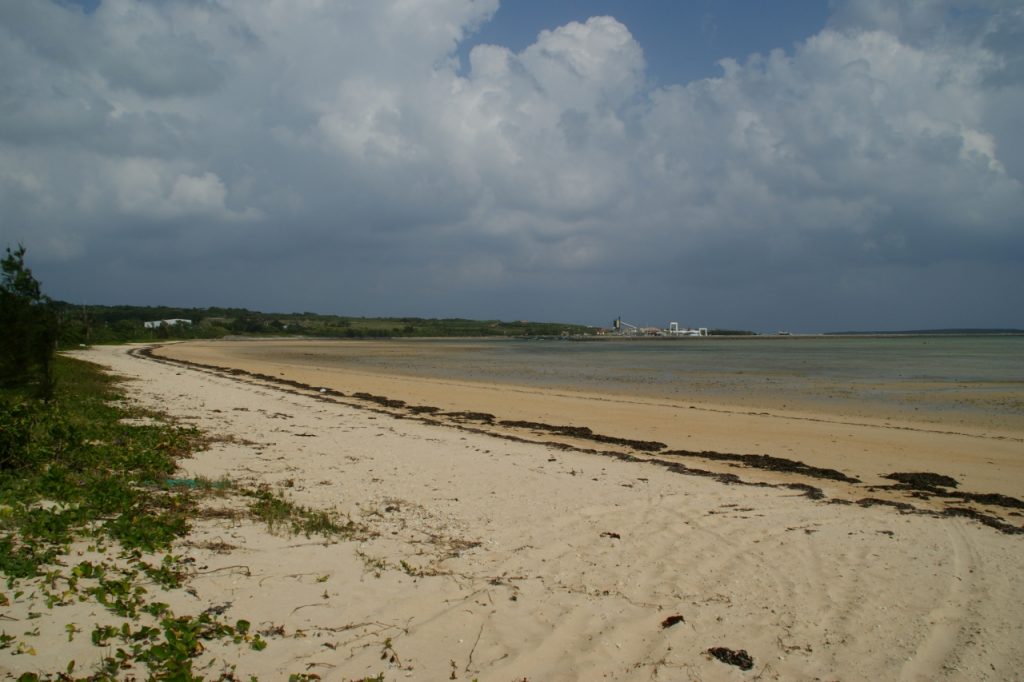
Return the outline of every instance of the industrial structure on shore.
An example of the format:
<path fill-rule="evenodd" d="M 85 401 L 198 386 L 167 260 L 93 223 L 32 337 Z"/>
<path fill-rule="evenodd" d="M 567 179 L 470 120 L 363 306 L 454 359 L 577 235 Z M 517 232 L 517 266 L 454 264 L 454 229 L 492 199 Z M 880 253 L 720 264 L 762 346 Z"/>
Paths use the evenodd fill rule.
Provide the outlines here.
<path fill-rule="evenodd" d="M 692 328 L 680 327 L 678 322 L 670 322 L 667 329 L 652 327 L 639 327 L 624 321 L 619 317 L 613 321 L 614 334 L 622 336 L 648 336 L 705 337 L 709 335 L 707 327 Z"/>

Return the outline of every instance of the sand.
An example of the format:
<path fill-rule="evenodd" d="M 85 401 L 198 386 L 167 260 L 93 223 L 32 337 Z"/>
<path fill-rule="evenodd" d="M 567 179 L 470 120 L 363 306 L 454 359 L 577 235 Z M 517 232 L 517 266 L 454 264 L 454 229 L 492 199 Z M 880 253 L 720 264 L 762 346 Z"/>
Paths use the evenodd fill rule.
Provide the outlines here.
<path fill-rule="evenodd" d="M 156 362 L 117 346 L 76 353 L 128 378 L 131 398 L 225 439 L 182 463 L 182 476 L 230 476 L 248 483 L 273 485 L 299 504 L 344 513 L 371 531 L 363 540 L 330 542 L 278 534 L 245 520 L 201 519 L 175 551 L 195 559 L 191 594 L 178 591 L 165 598 L 181 613 L 225 605 L 227 615 L 271 632 L 264 652 L 212 646 L 204 657 L 210 679 L 232 664 L 239 678 L 282 679 L 301 672 L 337 681 L 384 674 L 385 679 L 576 680 L 1022 680 L 1024 660 L 1024 538 L 965 517 L 937 516 L 950 500 L 915 498 L 905 491 L 870 490 L 887 471 L 936 471 L 958 477 L 964 490 L 1019 496 L 1021 443 L 1014 434 L 952 433 L 913 425 L 840 420 L 807 414 L 753 415 L 723 407 L 600 402 L 597 398 L 334 372 L 307 376 L 298 367 L 254 365 L 244 369 L 317 386 L 311 392 L 241 374 Z M 419 414 L 350 396 L 357 391 L 455 411 L 491 412 L 500 420 L 523 419 L 551 425 L 577 424 L 615 437 L 663 441 L 667 448 L 769 454 L 837 468 L 863 482 L 850 483 L 671 455 L 461 417 Z M 63 622 L 94 617 L 75 606 L 47 611 L 36 650 L 48 652 L 51 663 L 0 650 L 0 671 L 53 670 L 52 663 L 77 655 L 80 670 L 99 655 L 80 642 L 67 643 Z M 160 352 L 207 364 L 231 365 L 216 344 L 164 348 Z M 990 515 L 1008 528 L 1021 527 L 1015 510 L 957 499 L 956 505 Z M 715 646 L 747 651 L 754 665 L 748 672 L 710 656 Z M 855 503 L 866 498 L 913 501 L 917 513 Z M 722 472 L 761 486 L 721 482 Z M 806 496 L 809 485 L 822 488 L 823 500 Z M 20 620 L 3 623 L 8 633 L 26 625 Z"/>
<path fill-rule="evenodd" d="M 1024 494 L 1024 428 L 1011 418 L 984 427 L 926 421 L 930 415 L 922 412 L 920 420 L 788 409 L 779 404 L 792 402 L 792 396 L 780 395 L 775 404 L 764 402 L 758 407 L 592 393 L 372 373 L 336 366 L 310 365 L 325 348 L 350 347 L 355 355 L 384 347 L 390 352 L 415 352 L 414 344 L 381 342 L 368 348 L 365 342 L 270 340 L 233 340 L 167 345 L 157 351 L 157 355 L 215 366 L 237 368 L 349 393 L 363 392 L 418 405 L 437 406 L 446 411 L 472 411 L 493 414 L 500 420 L 516 420 L 590 428 L 595 432 L 624 438 L 664 442 L 668 449 L 769 455 L 797 459 L 811 465 L 839 470 L 868 484 L 891 484 L 883 476 L 895 472 L 929 471 L 957 478 L 963 490 L 1017 496 Z M 850 491 L 834 489 L 834 495 L 847 495 Z M 863 488 L 851 493 L 863 496 Z"/>

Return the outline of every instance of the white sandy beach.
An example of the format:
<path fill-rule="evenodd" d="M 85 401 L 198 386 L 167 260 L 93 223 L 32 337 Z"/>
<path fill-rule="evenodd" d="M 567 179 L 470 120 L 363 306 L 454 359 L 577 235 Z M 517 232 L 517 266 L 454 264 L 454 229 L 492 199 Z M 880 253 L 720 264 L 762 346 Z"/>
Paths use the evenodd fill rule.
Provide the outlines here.
<path fill-rule="evenodd" d="M 300 672 L 339 681 L 383 674 L 387 680 L 1008 680 L 1024 678 L 1024 536 L 1007 534 L 969 519 L 900 514 L 892 507 L 831 503 L 857 494 L 832 481 L 822 484 L 827 499 L 816 501 L 787 488 L 727 485 L 707 477 L 681 475 L 660 465 L 523 442 L 405 418 L 222 374 L 130 356 L 126 347 L 101 347 L 75 354 L 133 380 L 127 384 L 132 399 L 224 439 L 183 463 L 182 476 L 232 477 L 253 484 L 268 483 L 299 504 L 342 512 L 372 531 L 367 540 L 332 542 L 273 534 L 253 522 L 201 519 L 176 551 L 195 559 L 191 594 L 178 591 L 165 599 L 183 613 L 227 604 L 227 614 L 271 632 L 264 652 L 215 645 L 204 655 L 211 677 L 233 664 L 240 679 L 279 680 Z M 847 425 L 839 438 L 832 426 L 805 419 L 781 422 L 750 450 L 734 420 L 729 441 L 706 422 L 692 431 L 693 449 L 794 455 L 825 451 L 815 445 L 830 434 L 846 448 L 864 448 L 857 434 L 891 444 L 892 470 L 917 471 L 915 449 L 933 446 L 968 453 L 951 435 Z M 990 470 L 963 459 L 949 464 L 972 490 L 1020 495 L 1019 441 L 973 438 L 969 456 L 992 463 Z M 14 676 L 76 657 L 82 670 L 96 654 L 83 642 L 68 643 L 63 624 L 96 616 L 77 605 L 47 612 L 39 636 L 50 661 L 0 652 L 0 670 Z M 669 434 L 653 416 L 633 434 L 598 415 L 614 435 L 658 437 L 677 449 L 680 427 Z M 715 659 L 706 652 L 714 646 L 747 651 L 754 661 L 748 672 Z M 788 480 L 780 474 L 735 468 L 720 462 L 699 466 L 773 484 Z M 837 456 L 838 467 L 871 484 L 889 465 L 873 462 L 859 470 Z M 375 385 L 382 395 L 417 400 L 415 382 L 406 382 L 407 396 L 388 383 Z M 370 390 L 370 386 L 342 386 L 343 377 L 319 378 L 316 384 L 348 391 Z M 524 418 L 507 399 L 505 419 Z M 647 415 L 642 406 L 620 425 Z M 4 623 L 10 633 L 26 623 Z M 836 464 L 819 456 L 816 467 Z M 670 615 L 683 620 L 663 628 Z"/>
<path fill-rule="evenodd" d="M 238 339 L 166 345 L 156 350 L 158 356 L 220 367 L 229 367 L 349 393 L 363 392 L 418 405 L 438 406 L 445 411 L 474 411 L 494 414 L 498 420 L 520 420 L 588 428 L 599 434 L 665 443 L 668 449 L 770 455 L 796 459 L 814 466 L 832 468 L 871 484 L 892 484 L 881 477 L 893 472 L 929 471 L 957 478 L 963 490 L 1019 496 L 1024 492 L 1024 426 L 1018 418 L 991 419 L 984 425 L 958 423 L 948 414 L 921 413 L 918 419 L 899 418 L 864 409 L 856 413 L 838 413 L 808 408 L 799 410 L 784 406 L 793 398 L 784 394 L 757 406 L 579 391 L 561 391 L 529 386 L 409 376 L 354 370 L 343 365 L 317 363 L 324 353 L 416 353 L 416 345 L 399 341 L 373 343 L 306 340 Z M 832 487 L 829 494 L 863 496 L 864 491 Z M 770 475 L 747 471 L 745 475 L 768 481 L 779 480 Z M 735 469 L 704 461 L 702 467 L 730 471 Z M 533 437 L 519 429 L 515 435 Z"/>

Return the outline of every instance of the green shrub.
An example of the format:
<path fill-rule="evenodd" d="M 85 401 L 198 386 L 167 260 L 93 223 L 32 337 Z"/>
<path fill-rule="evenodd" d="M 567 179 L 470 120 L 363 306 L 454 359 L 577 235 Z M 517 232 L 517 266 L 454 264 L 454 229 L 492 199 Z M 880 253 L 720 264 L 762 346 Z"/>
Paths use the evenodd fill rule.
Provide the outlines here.
<path fill-rule="evenodd" d="M 0 395 L 0 471 L 19 469 L 29 464 L 29 448 L 31 440 L 33 427 L 36 419 L 36 411 L 32 405 L 24 401 Z"/>
<path fill-rule="evenodd" d="M 6 256 L 0 262 L 0 327 L 3 331 L 0 335 L 0 386 L 7 387 L 27 388 L 37 395 L 48 400 L 52 395 L 54 386 L 52 368 L 58 334 L 56 316 L 50 299 L 42 294 L 40 285 L 24 262 L 25 248 L 21 245 L 16 251 L 6 248 Z"/>

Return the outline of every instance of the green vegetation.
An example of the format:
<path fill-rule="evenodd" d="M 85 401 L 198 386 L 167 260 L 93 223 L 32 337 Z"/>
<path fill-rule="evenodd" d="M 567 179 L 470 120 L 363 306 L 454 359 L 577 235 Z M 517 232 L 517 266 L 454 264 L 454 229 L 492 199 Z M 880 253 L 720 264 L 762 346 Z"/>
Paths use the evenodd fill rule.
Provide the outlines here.
<path fill-rule="evenodd" d="M 261 650 L 268 644 L 245 620 L 226 621 L 215 608 L 196 614 L 176 614 L 150 591 L 184 589 L 191 565 L 171 552 L 173 543 L 186 534 L 197 516 L 211 513 L 200 505 L 205 498 L 233 496 L 246 502 L 246 511 L 229 512 L 265 522 L 269 528 L 330 538 L 363 537 L 365 529 L 334 514 L 298 507 L 270 488 L 245 489 L 228 480 L 214 481 L 173 478 L 178 460 L 207 443 L 197 429 L 177 425 L 161 414 L 129 405 L 113 380 L 96 365 L 55 355 L 53 308 L 24 264 L 24 248 L 6 256 L 0 290 L 3 320 L 3 373 L 0 385 L 0 587 L 0 608 L 28 610 L 28 622 L 77 602 L 94 602 L 108 613 L 103 624 L 66 626 L 69 641 L 88 632 L 99 663 L 87 671 L 50 659 L 32 643 L 38 627 L 11 634 L 0 628 L 0 650 L 40 656 L 35 660 L 56 667 L 43 676 L 28 671 L 18 680 L 112 680 L 126 675 L 133 679 L 144 665 L 150 679 L 191 681 L 204 679 L 192 667 L 208 642 L 219 641 Z M 237 679 L 229 665 L 217 679 Z"/>
<path fill-rule="evenodd" d="M 194 338 L 214 338 L 230 335 L 326 337 L 332 338 L 457 337 L 505 337 L 579 335 L 593 332 L 591 328 L 580 325 L 524 321 L 506 322 L 490 320 L 404 318 L 373 318 L 324 315 L 309 312 L 297 313 L 267 313 L 235 308 L 186 308 L 119 306 L 80 306 L 58 301 L 53 305 L 59 322 L 61 346 L 68 347 L 83 344 Z M 168 325 L 146 328 L 143 323 L 171 319 L 190 319 L 191 324 Z"/>
<path fill-rule="evenodd" d="M 753 336 L 757 335 L 756 332 L 745 330 L 740 330 L 724 329 L 712 328 L 708 331 L 709 336 Z"/>
<path fill-rule="evenodd" d="M 53 389 L 51 363 L 57 337 L 57 319 L 53 303 L 42 294 L 40 286 L 24 262 L 25 248 L 20 245 L 16 251 L 6 248 L 6 255 L 0 263 L 0 351 L 0 387 L 27 389 L 42 398 L 49 399 Z"/>
<path fill-rule="evenodd" d="M 249 510 L 251 516 L 264 522 L 272 532 L 285 527 L 295 534 L 302 534 L 308 537 L 319 535 L 326 537 L 353 538 L 363 536 L 367 530 L 348 519 L 343 523 L 327 512 L 313 510 L 293 503 L 285 499 L 278 493 L 265 486 L 254 489 L 241 489 L 238 493 L 251 499 Z"/>
<path fill-rule="evenodd" d="M 105 519 L 91 532 L 103 534 L 131 549 L 150 551 L 164 549 L 187 528 L 185 517 L 192 503 L 179 491 L 167 490 L 163 482 L 175 469 L 175 458 L 189 451 L 198 434 L 195 430 L 158 423 L 131 425 L 119 421 L 127 417 L 145 421 L 156 416 L 124 406 L 112 387 L 112 380 L 87 363 L 60 358 L 54 364 L 57 387 L 50 405 L 27 399 L 10 390 L 0 395 L 0 494 L 7 506 L 0 528 L 0 571 L 15 578 L 36 575 L 41 564 L 48 563 L 73 536 L 98 519 Z"/>
<path fill-rule="evenodd" d="M 12 388 L 0 390 L 0 569 L 7 589 L 0 591 L 0 605 L 11 606 L 35 595 L 49 610 L 91 599 L 121 621 L 119 625 L 69 626 L 69 639 L 84 631 L 104 652 L 101 669 L 75 673 L 73 661 L 43 679 L 31 675 L 19 679 L 108 680 L 146 664 L 150 679 L 198 680 L 192 660 L 204 650 L 203 641 L 219 640 L 261 650 L 268 643 L 243 620 L 229 622 L 209 611 L 194 615 L 177 615 L 150 593 L 154 584 L 163 590 L 183 588 L 190 566 L 171 552 L 173 542 L 188 532 L 191 523 L 202 511 L 203 498 L 232 496 L 246 501 L 246 511 L 232 513 L 265 522 L 270 530 L 340 539 L 366 536 L 364 528 L 335 514 L 303 508 L 267 487 L 245 488 L 229 480 L 173 479 L 177 460 L 205 443 L 204 437 L 194 428 L 175 425 L 159 414 L 128 405 L 110 377 L 90 363 L 59 357 L 53 364 L 57 389 L 48 403 Z M 32 639 L 1 633 L 0 648 L 19 653 L 33 653 Z M 73 541 L 84 540 L 105 560 L 70 561 Z"/>

